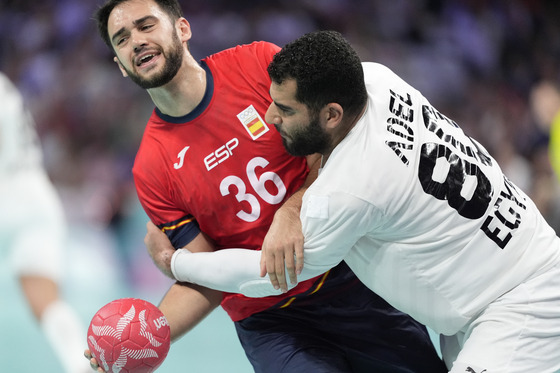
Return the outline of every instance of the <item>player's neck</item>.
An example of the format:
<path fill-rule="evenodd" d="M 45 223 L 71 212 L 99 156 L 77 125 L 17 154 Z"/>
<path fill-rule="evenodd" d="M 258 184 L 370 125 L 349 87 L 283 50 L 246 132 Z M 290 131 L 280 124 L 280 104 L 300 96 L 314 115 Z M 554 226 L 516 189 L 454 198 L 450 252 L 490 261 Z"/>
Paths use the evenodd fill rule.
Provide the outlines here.
<path fill-rule="evenodd" d="M 174 78 L 164 86 L 147 90 L 154 103 L 161 112 L 169 116 L 178 117 L 186 115 L 196 108 L 203 98 L 206 90 L 206 74 L 203 68 L 193 59 L 187 59 Z"/>

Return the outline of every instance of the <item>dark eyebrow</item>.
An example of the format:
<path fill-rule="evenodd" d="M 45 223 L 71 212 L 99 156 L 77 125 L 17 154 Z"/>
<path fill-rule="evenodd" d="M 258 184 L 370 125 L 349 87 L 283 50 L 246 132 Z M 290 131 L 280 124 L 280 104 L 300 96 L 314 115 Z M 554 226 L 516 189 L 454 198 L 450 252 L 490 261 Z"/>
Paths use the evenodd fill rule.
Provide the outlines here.
<path fill-rule="evenodd" d="M 275 101 L 274 100 L 274 104 L 281 110 L 285 112 L 293 111 L 294 110 L 290 107 L 279 103 Z"/>
<path fill-rule="evenodd" d="M 133 23 L 135 27 L 149 20 L 157 20 L 156 16 L 149 15 L 134 21 Z M 120 29 L 114 33 L 111 39 L 112 42 L 115 43 L 116 39 L 126 32 L 125 26 Z"/>

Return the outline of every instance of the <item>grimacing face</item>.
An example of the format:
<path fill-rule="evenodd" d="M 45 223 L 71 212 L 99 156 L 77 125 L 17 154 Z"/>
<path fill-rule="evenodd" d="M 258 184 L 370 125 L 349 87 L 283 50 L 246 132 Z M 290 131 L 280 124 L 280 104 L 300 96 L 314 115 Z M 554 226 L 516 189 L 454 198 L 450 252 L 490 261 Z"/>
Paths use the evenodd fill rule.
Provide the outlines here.
<path fill-rule="evenodd" d="M 182 65 L 184 54 L 183 44 L 177 33 L 176 29 L 167 14 L 158 7 L 156 3 L 149 0 L 132 0 L 123 3 L 113 9 L 109 18 L 108 29 L 112 44 L 123 73 L 142 88 L 146 89 L 155 88 L 165 85 L 173 79 Z"/>
<path fill-rule="evenodd" d="M 331 140 L 330 136 L 321 125 L 319 112 L 313 112 L 305 105 L 297 101 L 295 97 L 296 95 L 297 85 L 294 79 L 289 79 L 280 84 L 272 83 L 270 91 L 271 97 L 273 101 L 269 107 L 265 117 L 267 122 L 274 125 L 282 137 L 284 147 L 291 155 L 298 156 L 304 156 L 316 153 L 322 153 L 327 150 L 330 144 Z"/>

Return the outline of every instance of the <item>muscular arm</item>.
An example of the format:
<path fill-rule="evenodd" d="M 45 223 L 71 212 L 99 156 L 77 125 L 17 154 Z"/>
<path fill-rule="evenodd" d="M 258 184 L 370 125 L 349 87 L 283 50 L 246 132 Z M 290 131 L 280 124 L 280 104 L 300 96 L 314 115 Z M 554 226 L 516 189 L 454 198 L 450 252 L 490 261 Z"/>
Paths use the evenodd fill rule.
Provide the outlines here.
<path fill-rule="evenodd" d="M 260 251 L 240 249 L 232 249 L 213 251 L 213 246 L 207 237 L 201 233 L 183 249 L 175 250 L 165 234 L 152 223 L 147 223 L 147 234 L 144 240 L 149 253 L 158 268 L 170 277 L 180 281 L 172 286 L 161 302 L 160 308 L 169 320 L 173 341 L 187 332 L 199 322 L 220 303 L 222 295 L 221 291 L 241 293 L 247 296 L 258 297 L 281 294 L 281 290 L 275 289 L 268 277 L 261 277 L 259 273 L 259 266 L 261 255 Z M 306 279 L 314 277 L 328 270 L 330 267 L 311 269 L 306 268 L 302 271 L 300 279 Z"/>
<path fill-rule="evenodd" d="M 193 328 L 215 309 L 220 303 L 222 299 L 222 292 L 210 289 L 194 284 L 177 282 L 173 284 L 160 303 L 159 308 L 166 317 L 169 323 L 171 331 L 171 342 L 176 341 Z"/>
<path fill-rule="evenodd" d="M 173 284 L 160 303 L 159 307 L 168 320 L 171 330 L 171 340 L 175 341 L 194 327 L 219 305 L 223 297 L 222 292 L 210 289 L 194 284 L 177 282 Z M 147 222 L 147 233 L 144 240 L 149 253 L 156 266 L 169 277 L 174 278 L 170 270 L 171 259 L 175 250 L 165 234 L 152 223 Z M 213 243 L 201 232 L 190 242 L 184 247 L 192 252 L 210 252 L 214 250 Z"/>
<path fill-rule="evenodd" d="M 170 278 L 174 279 L 173 275 L 170 270 L 171 258 L 175 250 L 168 238 L 161 230 L 150 221 L 146 224 L 147 232 L 144 241 L 148 252 L 155 265 L 159 270 Z M 212 252 L 215 248 L 211 241 L 202 231 L 193 240 L 183 247 L 191 252 Z"/>
<path fill-rule="evenodd" d="M 251 250 L 235 249 L 221 250 L 213 253 L 213 247 L 205 235 L 200 234 L 183 249 L 175 250 L 165 234 L 150 221 L 147 225 L 147 234 L 144 240 L 149 253 L 158 268 L 170 277 L 180 281 L 172 286 L 161 302 L 160 308 L 169 321 L 173 340 L 187 332 L 221 302 L 221 291 L 242 293 L 241 289 L 246 281 L 256 280 L 257 290 L 262 286 L 264 291 L 261 296 L 281 293 L 273 288 L 268 278 L 262 278 L 259 274 L 259 263 L 262 252 Z M 183 315 L 185 308 L 189 310 L 187 316 Z"/>
<path fill-rule="evenodd" d="M 267 276 L 261 277 L 259 273 L 260 251 L 241 249 L 230 249 L 207 253 L 192 253 L 185 249 L 180 249 L 174 254 L 171 266 L 174 277 L 181 281 L 193 283 L 227 292 L 240 293 L 249 297 L 263 297 L 282 294 L 283 290 L 277 289 L 273 286 Z M 333 266 L 327 265 L 310 267 L 305 265 L 299 277 L 300 280 L 306 280 L 317 276 L 325 272 Z M 295 284 L 289 284 L 288 289 L 294 288 Z"/>
<path fill-rule="evenodd" d="M 368 230 L 375 220 L 372 206 L 351 195 L 342 195 L 333 200 L 326 196 L 313 196 L 306 196 L 305 206 L 302 207 L 303 229 L 306 238 L 304 264 L 299 280 L 306 280 L 322 274 L 342 261 L 354 245 Z M 267 277 L 261 277 L 258 272 L 261 252 L 242 249 L 230 249 L 213 252 L 195 253 L 182 249 L 172 254 L 171 271 L 176 279 L 228 292 L 241 293 L 250 297 L 261 297 L 280 294 L 284 289 L 275 289 Z M 310 216 L 305 216 L 310 209 Z M 289 284 L 288 289 L 295 285 Z"/>

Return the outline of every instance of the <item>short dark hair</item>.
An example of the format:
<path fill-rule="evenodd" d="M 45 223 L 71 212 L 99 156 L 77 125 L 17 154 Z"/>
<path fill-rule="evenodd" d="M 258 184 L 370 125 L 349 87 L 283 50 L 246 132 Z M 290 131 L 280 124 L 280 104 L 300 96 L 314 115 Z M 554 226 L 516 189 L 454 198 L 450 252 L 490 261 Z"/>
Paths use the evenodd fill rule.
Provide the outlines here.
<path fill-rule="evenodd" d="M 97 23 L 98 30 L 100 35 L 106 44 L 112 49 L 113 49 L 108 31 L 108 20 L 111 13 L 116 6 L 131 0 L 109 0 L 97 10 L 94 15 L 94 19 Z M 173 22 L 183 16 L 182 9 L 178 1 L 176 0 L 151 0 L 155 3 L 166 13 L 167 13 Z"/>
<path fill-rule="evenodd" d="M 297 86 L 296 99 L 316 112 L 329 103 L 334 102 L 339 103 L 348 114 L 352 115 L 360 112 L 367 100 L 367 92 L 365 86 L 362 64 L 357 53 L 340 33 L 333 31 L 315 31 L 307 34 L 284 46 L 274 57 L 268 68 L 268 72 L 273 82 L 280 85 L 287 79 L 295 79 Z"/>

